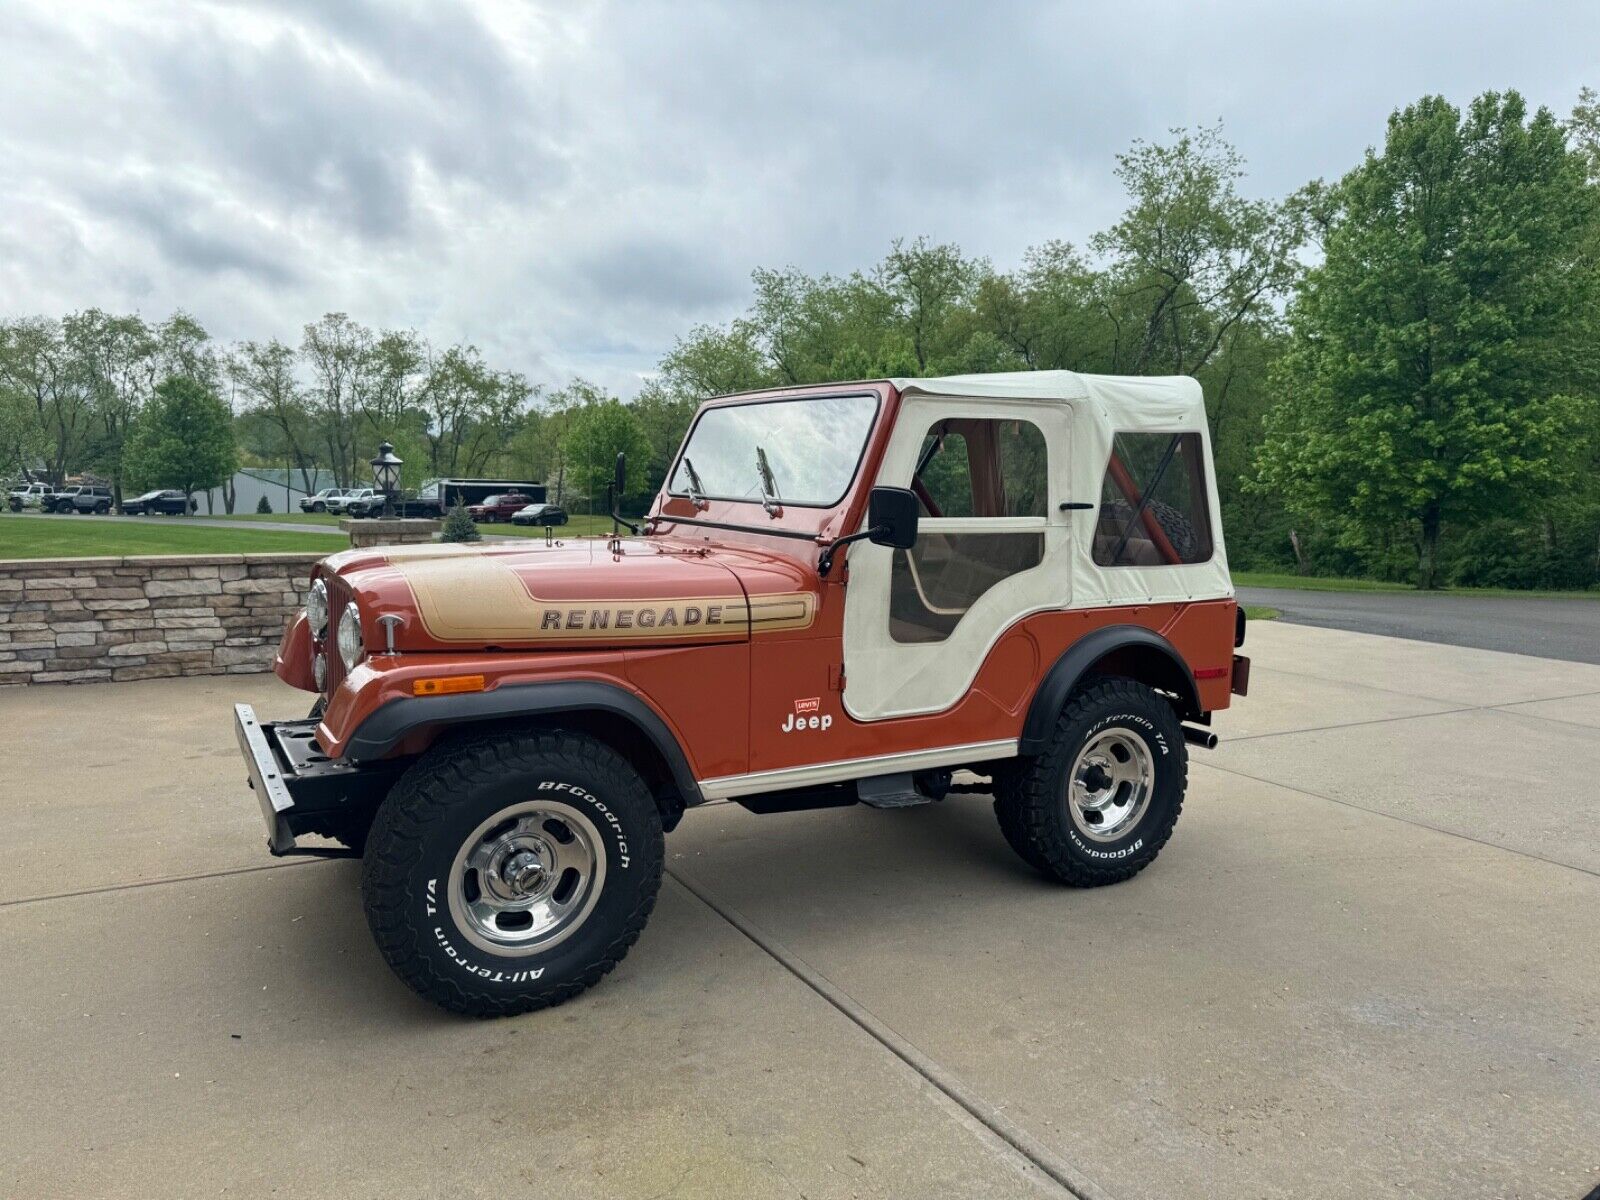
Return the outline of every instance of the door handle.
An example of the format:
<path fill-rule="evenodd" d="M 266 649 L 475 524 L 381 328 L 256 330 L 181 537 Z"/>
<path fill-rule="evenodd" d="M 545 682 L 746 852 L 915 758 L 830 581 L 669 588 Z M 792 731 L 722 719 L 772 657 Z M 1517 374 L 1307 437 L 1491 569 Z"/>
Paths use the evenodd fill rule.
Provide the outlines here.
<path fill-rule="evenodd" d="M 1059 511 L 1065 512 L 1070 511 L 1085 511 L 1094 509 L 1097 506 L 1091 502 L 1061 502 L 1058 507 Z"/>

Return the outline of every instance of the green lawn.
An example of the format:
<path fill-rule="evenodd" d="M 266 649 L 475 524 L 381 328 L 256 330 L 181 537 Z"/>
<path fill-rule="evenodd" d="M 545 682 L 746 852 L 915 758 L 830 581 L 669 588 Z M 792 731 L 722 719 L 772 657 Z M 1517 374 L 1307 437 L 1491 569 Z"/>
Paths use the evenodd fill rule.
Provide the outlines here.
<path fill-rule="evenodd" d="M 555 535 L 563 537 L 595 536 L 609 534 L 612 528 L 612 519 L 608 516 L 571 514 L 567 525 L 554 527 Z M 520 526 L 508 523 L 478 524 L 480 532 L 502 535 L 544 537 L 544 526 Z"/>
<path fill-rule="evenodd" d="M 0 519 L 0 560 L 69 557 L 94 557 L 154 554 L 204 554 L 274 552 L 332 553 L 348 546 L 348 539 L 339 533 L 318 534 L 177 524 L 153 519 L 149 523 L 126 521 L 102 521 L 89 515 L 75 520 L 46 520 L 8 514 Z"/>
<path fill-rule="evenodd" d="M 228 516 L 221 514 L 197 514 L 199 519 L 211 521 L 258 522 L 325 525 L 336 529 L 343 517 L 333 514 L 304 514 L 297 510 L 287 513 L 260 514 L 252 513 Z M 558 535 L 574 537 L 608 534 L 611 530 L 610 516 L 572 514 L 567 525 L 555 527 Z M 512 536 L 544 536 L 544 526 L 518 526 L 507 523 L 480 523 L 478 527 L 482 532 Z"/>
<path fill-rule="evenodd" d="M 297 509 L 287 512 L 266 514 L 250 513 L 237 513 L 232 515 L 199 513 L 195 515 L 196 519 L 215 521 L 229 521 L 327 525 L 336 530 L 341 519 L 339 515 L 324 513 L 302 513 Z"/>
<path fill-rule="evenodd" d="M 1269 606 L 1245 605 L 1244 610 L 1249 621 L 1275 620 L 1281 616 L 1281 610 Z"/>
<path fill-rule="evenodd" d="M 1408 584 L 1363 579 L 1310 577 L 1291 574 L 1241 571 L 1231 574 L 1235 586 L 1320 591 L 1353 592 L 1404 592 L 1415 593 L 1417 589 Z M 1600 589 L 1581 591 L 1547 591 L 1493 588 L 1447 588 L 1433 594 L 1446 595 L 1534 598 L 1578 598 L 1600 600 Z"/>

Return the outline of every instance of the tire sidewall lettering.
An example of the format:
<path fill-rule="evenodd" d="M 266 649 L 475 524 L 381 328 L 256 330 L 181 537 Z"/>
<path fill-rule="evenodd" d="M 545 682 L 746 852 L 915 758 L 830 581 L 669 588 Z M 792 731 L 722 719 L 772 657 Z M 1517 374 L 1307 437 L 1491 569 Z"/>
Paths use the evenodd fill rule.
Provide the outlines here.
<path fill-rule="evenodd" d="M 464 803 L 453 837 L 444 838 L 426 869 L 416 898 L 420 908 L 422 929 L 426 930 L 435 956 L 480 983 L 517 988 L 536 983 L 567 954 L 572 952 L 580 937 L 570 937 L 542 953 L 500 957 L 474 946 L 456 929 L 446 894 L 452 861 L 469 831 L 494 811 L 519 802 L 517 798 L 497 797 L 498 805 Z M 536 778 L 519 780 L 516 789 L 522 798 L 533 795 L 567 804 L 588 818 L 601 834 L 599 851 L 606 856 L 607 876 L 597 907 L 586 920 L 595 920 L 601 909 L 627 891 L 627 876 L 633 860 L 625 826 L 617 813 L 586 786 L 567 777 Z"/>
<path fill-rule="evenodd" d="M 1137 857 L 1146 849 L 1146 829 L 1168 803 L 1170 770 L 1166 761 L 1173 752 L 1168 734 L 1153 718 L 1137 711 L 1118 707 L 1099 715 L 1083 727 L 1073 749 L 1063 760 L 1063 797 L 1066 783 L 1065 776 L 1080 749 L 1102 731 L 1113 728 L 1123 728 L 1137 734 L 1151 751 L 1155 773 L 1152 803 L 1136 825 L 1125 834 L 1122 843 L 1094 844 L 1082 837 L 1069 818 L 1063 821 L 1063 832 L 1075 851 L 1086 859 L 1099 863 L 1110 864 Z"/>

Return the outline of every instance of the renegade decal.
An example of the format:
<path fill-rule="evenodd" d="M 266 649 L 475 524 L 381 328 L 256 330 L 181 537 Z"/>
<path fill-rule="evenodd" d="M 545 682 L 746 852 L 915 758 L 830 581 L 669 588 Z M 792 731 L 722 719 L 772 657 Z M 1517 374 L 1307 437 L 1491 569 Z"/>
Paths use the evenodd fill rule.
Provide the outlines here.
<path fill-rule="evenodd" d="M 815 616 L 816 598 L 811 592 L 758 596 L 713 596 L 678 599 L 665 598 L 544 600 L 532 594 L 522 576 L 508 567 L 481 558 L 465 571 L 458 559 L 425 559 L 390 562 L 411 588 L 424 628 L 437 641 L 627 640 L 648 638 L 699 639 L 741 637 L 750 632 L 810 628 Z"/>

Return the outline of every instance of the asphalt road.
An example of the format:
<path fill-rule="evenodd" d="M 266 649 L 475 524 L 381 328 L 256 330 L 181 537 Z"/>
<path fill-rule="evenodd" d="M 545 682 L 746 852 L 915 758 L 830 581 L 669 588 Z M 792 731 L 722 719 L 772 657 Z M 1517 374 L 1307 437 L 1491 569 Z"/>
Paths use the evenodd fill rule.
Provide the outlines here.
<path fill-rule="evenodd" d="M 1277 608 L 1285 622 L 1600 665 L 1600 600 L 1468 596 L 1401 592 L 1326 592 L 1283 589 L 1238 588 L 1240 602 Z"/>

